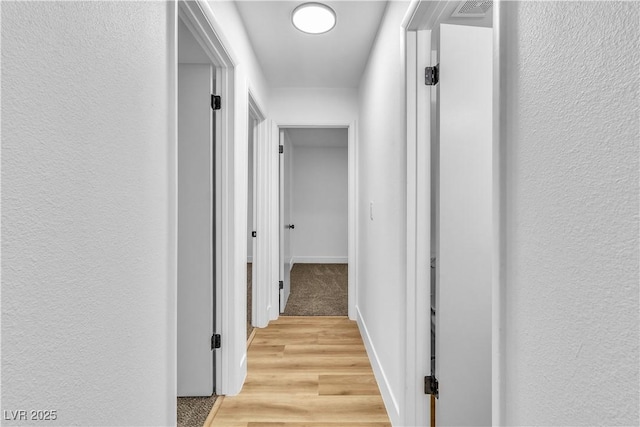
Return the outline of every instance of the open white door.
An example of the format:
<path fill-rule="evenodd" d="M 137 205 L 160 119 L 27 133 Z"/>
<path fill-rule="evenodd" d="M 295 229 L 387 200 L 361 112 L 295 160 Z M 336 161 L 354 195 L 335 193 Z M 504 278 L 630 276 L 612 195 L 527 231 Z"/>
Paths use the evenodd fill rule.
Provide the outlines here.
<path fill-rule="evenodd" d="M 486 28 L 443 24 L 440 28 L 439 100 L 439 190 L 436 267 L 436 347 L 435 372 L 439 385 L 439 397 L 436 404 L 436 426 L 474 426 L 491 425 L 491 360 L 492 198 L 492 29 Z"/>
<path fill-rule="evenodd" d="M 284 312 L 290 292 L 291 249 L 290 248 L 290 232 L 295 226 L 291 224 L 290 211 L 290 196 L 291 192 L 290 173 L 290 147 L 285 138 L 284 130 L 279 130 L 280 157 L 280 223 L 280 280 L 281 286 L 279 299 L 280 303 L 280 313 Z"/>
<path fill-rule="evenodd" d="M 256 254 L 258 253 L 257 246 L 253 232 L 257 230 L 257 208 L 256 197 L 258 181 L 256 171 L 257 156 L 256 133 L 257 120 L 250 113 L 249 117 L 248 136 L 248 207 L 247 211 L 248 215 L 247 228 L 247 253 L 248 257 L 247 264 L 252 266 L 247 269 L 248 280 L 247 297 L 250 303 L 247 307 L 247 319 L 248 327 L 257 325 L 256 318 L 256 276 L 257 265 Z"/>
<path fill-rule="evenodd" d="M 177 396 L 212 396 L 215 384 L 215 352 L 211 347 L 211 338 L 214 332 L 215 285 L 214 266 L 215 259 L 214 230 L 215 219 L 214 202 L 215 191 L 214 180 L 214 116 L 211 106 L 211 96 L 214 85 L 214 71 L 211 64 L 189 63 L 179 63 L 178 68 L 178 270 L 177 295 Z"/>

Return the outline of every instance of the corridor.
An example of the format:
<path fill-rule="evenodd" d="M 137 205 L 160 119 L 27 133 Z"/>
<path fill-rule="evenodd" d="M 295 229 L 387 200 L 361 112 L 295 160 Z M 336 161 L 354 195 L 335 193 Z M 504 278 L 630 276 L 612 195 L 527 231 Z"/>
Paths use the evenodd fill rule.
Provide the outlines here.
<path fill-rule="evenodd" d="M 427 426 L 434 411 L 437 425 L 640 425 L 640 212 L 640 1 L 329 1 L 324 2 L 189 0 L 163 1 L 17 1 L 0 1 L 1 90 L 1 407 L 3 424 L 22 426 L 173 426 L 177 420 L 176 398 L 220 398 L 212 426 L 362 425 Z M 347 228 L 307 223 L 320 209 L 285 208 L 286 157 L 320 160 L 319 150 L 285 149 L 287 130 L 320 128 L 347 131 Z M 339 262 L 347 264 L 347 317 L 310 319 L 284 316 L 290 292 L 286 268 L 300 260 L 317 263 Z M 346 252 L 294 251 L 307 229 L 320 236 L 347 233 Z M 325 29 L 304 29 L 293 16 L 315 6 L 333 18 Z M 320 190 L 307 193 L 319 202 L 331 194 Z M 484 102 L 480 108 L 463 98 L 472 94 Z M 247 327 L 255 327 L 253 341 L 247 352 Z M 252 262 L 251 290 L 247 290 L 248 262 Z M 288 235 L 295 248 L 288 255 L 284 249 Z"/>
<path fill-rule="evenodd" d="M 382 427 L 390 424 L 357 324 L 342 316 L 306 317 L 283 316 L 264 329 L 257 329 L 248 349 L 248 375 L 240 395 L 218 399 L 223 403 L 214 405 L 214 416 L 210 415 L 205 426 L 254 426 L 258 425 L 297 426 L 361 426 Z"/>

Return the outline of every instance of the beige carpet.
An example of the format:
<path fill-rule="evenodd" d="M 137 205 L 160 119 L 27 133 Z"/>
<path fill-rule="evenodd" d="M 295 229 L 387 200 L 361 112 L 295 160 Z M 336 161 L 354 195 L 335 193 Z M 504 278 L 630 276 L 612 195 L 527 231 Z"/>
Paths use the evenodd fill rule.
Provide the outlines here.
<path fill-rule="evenodd" d="M 291 292 L 283 315 L 288 316 L 348 316 L 348 296 L 347 292 L 348 274 L 348 264 L 295 264 L 291 272 Z"/>
<path fill-rule="evenodd" d="M 213 406 L 217 396 L 214 395 L 210 397 L 183 397 L 177 398 L 177 427 L 202 427 Z"/>

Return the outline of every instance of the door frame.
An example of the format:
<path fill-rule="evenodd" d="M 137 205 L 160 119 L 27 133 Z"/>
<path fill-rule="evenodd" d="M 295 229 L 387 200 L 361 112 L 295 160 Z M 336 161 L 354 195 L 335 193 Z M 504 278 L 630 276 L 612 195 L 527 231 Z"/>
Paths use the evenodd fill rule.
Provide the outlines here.
<path fill-rule="evenodd" d="M 255 120 L 254 133 L 253 181 L 254 223 L 257 236 L 253 241 L 252 296 L 252 327 L 267 327 L 269 319 L 269 310 L 270 256 L 269 225 L 270 221 L 269 210 L 269 196 L 270 192 L 269 183 L 270 164 L 268 136 L 269 125 L 263 110 L 253 94 L 253 90 L 248 89 L 248 114 L 249 120 Z M 246 241 L 248 236 L 244 236 Z"/>
<path fill-rule="evenodd" d="M 271 151 L 275 154 L 276 165 L 274 172 L 271 176 L 271 186 L 275 190 L 271 199 L 273 204 L 271 212 L 273 217 L 272 228 L 275 237 L 273 247 L 273 253 L 278 254 L 275 260 L 275 277 L 272 281 L 271 292 L 271 302 L 270 319 L 277 319 L 280 313 L 278 308 L 279 292 L 278 282 L 279 278 L 279 255 L 280 251 L 279 234 L 279 203 L 280 197 L 278 160 L 279 152 L 279 134 L 281 129 L 292 128 L 338 128 L 347 129 L 348 135 L 348 318 L 356 321 L 356 309 L 358 282 L 357 275 L 357 211 L 356 199 L 358 193 L 357 170 L 358 146 L 357 135 L 357 121 L 346 122 L 295 123 L 272 123 L 271 136 Z"/>
<path fill-rule="evenodd" d="M 430 58 L 431 44 L 431 31 L 450 16 L 445 12 L 458 1 L 439 1 L 413 0 L 402 24 L 406 53 L 407 171 L 407 225 L 406 358 L 406 391 L 405 423 L 409 425 L 428 425 L 431 413 L 429 396 L 424 394 L 422 379 L 430 373 L 430 321 L 426 311 L 431 280 L 429 267 L 431 230 L 430 231 L 431 167 L 430 145 L 423 142 L 431 140 L 431 118 L 430 90 L 424 83 L 424 67 L 433 65 Z M 504 409 L 501 399 L 504 379 L 504 261 L 504 216 L 505 208 L 503 171 L 505 144 L 501 117 L 505 117 L 500 102 L 503 68 L 501 68 L 501 47 L 506 41 L 501 39 L 501 26 L 505 25 L 501 0 L 493 1 L 493 150 L 492 203 L 493 209 L 492 256 L 492 424 L 501 425 L 504 419 Z"/>
<path fill-rule="evenodd" d="M 233 303 L 238 297 L 232 286 L 236 273 L 235 234 L 234 207 L 233 203 L 235 192 L 233 184 L 235 119 L 234 108 L 236 57 L 228 47 L 229 43 L 221 37 L 220 27 L 208 5 L 202 1 L 177 0 L 176 6 L 177 10 L 170 23 L 173 36 L 168 44 L 175 57 L 174 64 L 170 64 L 173 82 L 171 98 L 174 110 L 170 112 L 170 128 L 175 137 L 173 146 L 169 150 L 170 183 L 169 204 L 170 213 L 169 218 L 171 234 L 171 252 L 169 262 L 169 268 L 175 296 L 177 287 L 177 117 L 177 71 L 177 31 L 178 19 L 182 20 L 209 58 L 215 68 L 216 82 L 216 94 L 222 96 L 223 109 L 216 111 L 215 150 L 215 284 L 216 302 L 215 306 L 216 328 L 215 333 L 231 338 L 234 330 L 238 327 Z M 240 390 L 244 376 L 241 365 L 233 362 L 243 358 L 234 345 L 224 345 L 217 350 L 215 370 L 216 374 L 215 389 L 217 394 L 233 394 Z M 231 340 L 223 340 L 223 344 L 229 344 Z"/>

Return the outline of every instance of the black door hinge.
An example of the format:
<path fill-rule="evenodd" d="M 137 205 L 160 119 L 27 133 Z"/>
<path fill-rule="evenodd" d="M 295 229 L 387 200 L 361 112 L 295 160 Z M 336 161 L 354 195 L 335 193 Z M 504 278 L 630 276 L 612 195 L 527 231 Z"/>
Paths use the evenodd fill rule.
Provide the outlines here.
<path fill-rule="evenodd" d="M 282 290 L 284 289 L 284 283 L 283 281 L 279 281 L 279 289 Z"/>
<path fill-rule="evenodd" d="M 256 237 L 257 236 L 257 232 L 256 231 L 252 231 L 252 237 Z"/>
<path fill-rule="evenodd" d="M 211 348 L 212 350 L 216 349 L 221 348 L 221 338 L 220 334 L 214 334 L 211 338 Z"/>
<path fill-rule="evenodd" d="M 284 153 L 284 147 L 283 145 L 279 145 L 279 152 L 280 154 Z"/>
<path fill-rule="evenodd" d="M 438 386 L 439 388 L 438 380 L 434 377 L 436 376 L 425 376 L 424 379 L 424 384 L 425 394 L 434 395 L 437 399 L 438 395 Z"/>
<path fill-rule="evenodd" d="M 220 110 L 221 108 L 221 96 L 212 94 L 211 97 L 211 108 L 214 110 Z"/>
<path fill-rule="evenodd" d="M 439 81 L 439 63 L 438 65 L 431 67 L 426 67 L 425 70 L 425 85 L 436 85 Z"/>

